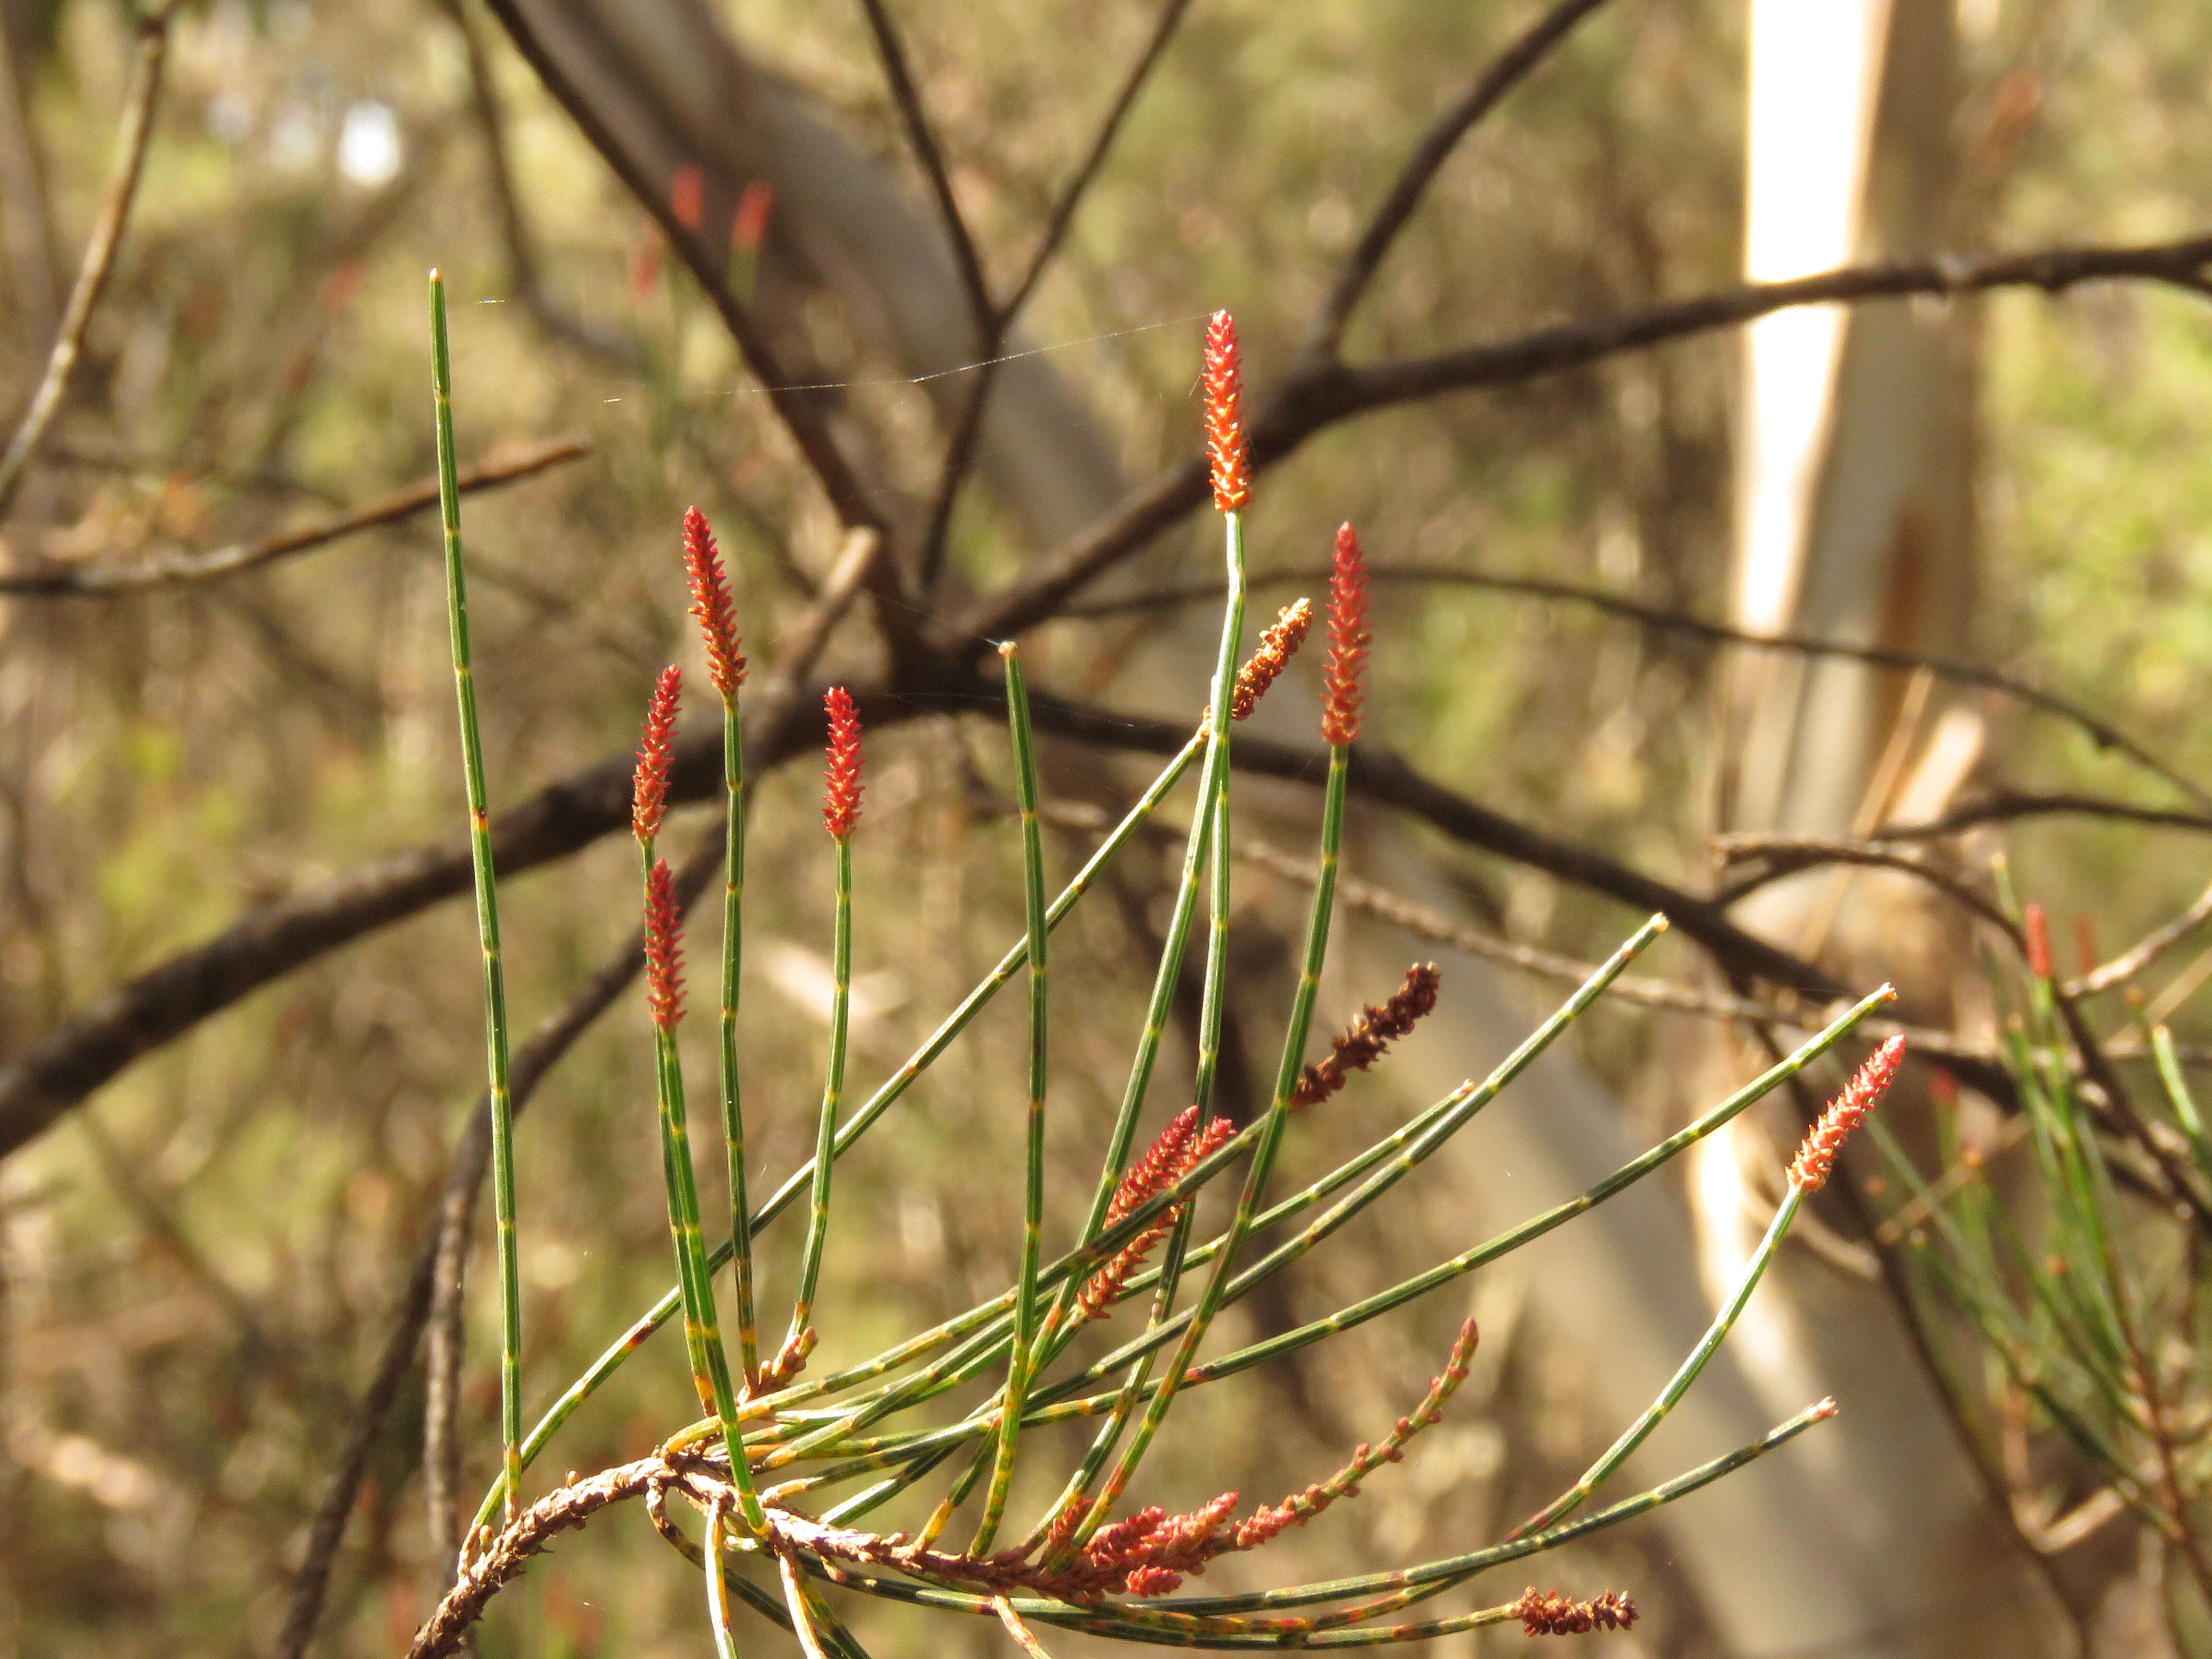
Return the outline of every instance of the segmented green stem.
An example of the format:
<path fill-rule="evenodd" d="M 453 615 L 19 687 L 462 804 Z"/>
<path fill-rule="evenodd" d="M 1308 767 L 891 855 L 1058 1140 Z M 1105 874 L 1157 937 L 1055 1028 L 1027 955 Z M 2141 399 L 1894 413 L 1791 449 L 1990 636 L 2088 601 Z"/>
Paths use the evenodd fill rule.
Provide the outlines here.
<path fill-rule="evenodd" d="M 755 1534 L 764 1533 L 767 1521 L 753 1486 L 740 1430 L 738 1409 L 719 1327 L 715 1298 L 702 1231 L 695 1171 L 690 1146 L 681 1061 L 673 1026 L 655 1024 L 656 1082 L 670 1226 L 684 1309 L 687 1356 L 702 1407 L 714 1413 L 728 1449 L 741 1522 Z"/>
<path fill-rule="evenodd" d="M 997 1451 L 985 1505 L 970 1550 L 978 1555 L 988 1552 L 1004 1516 L 1016 1458 L 1038 1322 L 1038 1282 L 1043 1203 L 1045 1107 L 1048 1067 L 1048 944 L 1036 756 L 1026 689 L 1017 646 L 1010 641 L 1001 647 L 1021 827 L 1030 997 L 1026 1117 L 1025 1206 L 1012 1342 Z"/>
<path fill-rule="evenodd" d="M 521 1325 L 508 1036 L 495 874 L 481 736 L 473 680 L 451 402 L 451 366 L 444 284 L 434 270 L 428 278 L 435 430 L 450 638 L 466 787 L 476 908 L 483 967 L 493 1174 L 501 1309 L 502 1480 L 507 1521 L 518 1513 L 522 1442 L 520 1370 Z"/>
<path fill-rule="evenodd" d="M 734 694 L 723 703 L 723 753 L 726 799 L 726 868 L 719 1055 L 720 1098 L 731 1220 L 733 1313 L 739 1344 L 740 1371 L 749 1395 L 757 1388 L 760 1373 L 738 1042 L 743 941 L 743 908 L 745 868 L 744 784 L 741 721 Z"/>
<path fill-rule="evenodd" d="M 1231 866 L 1229 788 L 1230 711 L 1246 592 L 1242 514 L 1224 513 L 1227 593 L 1224 620 L 1207 718 L 1207 760 L 1200 790 L 1198 823 L 1210 819 L 1212 872 L 1208 948 L 1193 1097 L 1201 1123 L 1209 1118 L 1223 1024 Z M 1166 1379 L 1103 1490 L 1063 1548 L 1062 1555 L 1083 1546 L 1103 1522 L 1145 1454 L 1181 1378 L 1179 1364 Z M 1159 1328 L 1170 1304 L 1192 1223 L 1186 1211 L 1169 1238 L 1161 1267 L 1162 1294 L 1155 1297 L 1152 1326 Z M 1201 849 L 1201 837 L 1195 822 L 1186 862 L 1186 881 Z M 1105 1432 L 1118 1437 L 1122 1413 L 1116 1413 Z M 1341 785 L 1336 799 L 1340 819 Z M 1264 1133 L 1256 1146 L 1268 1145 Z M 1141 1371 L 1129 1380 L 1137 1385 Z"/>
<path fill-rule="evenodd" d="M 705 1588 L 709 1622 L 717 1659 L 737 1659 L 734 1634 L 730 1626 L 729 1585 L 725 1571 L 721 1540 L 722 1507 L 719 1499 L 710 1504 L 707 1516 L 703 1550 Z"/>
<path fill-rule="evenodd" d="M 847 1053 L 851 962 L 851 909 L 852 861 L 849 836 L 836 837 L 836 914 L 832 963 L 833 982 L 829 1054 L 812 1167 L 809 1222 L 787 1342 L 797 1343 L 809 1326 L 826 1241 L 836 1146 L 836 1115 L 842 1092 Z"/>
<path fill-rule="evenodd" d="M 837 1132 L 833 1155 L 840 1156 L 878 1119 L 947 1048 L 1027 959 L 1026 939 L 1012 947 L 916 1051 Z M 574 1413 L 681 1306 L 679 1289 L 671 1288 L 562 1393 L 523 1441 L 521 1463 L 526 1468 Z M 1151 816 L 1204 748 L 1203 732 L 1178 750 L 1114 830 L 1103 841 L 1048 910 L 1048 928 L 1055 928 Z M 809 1187 L 815 1165 L 811 1158 L 792 1174 L 753 1216 L 749 1233 L 756 1237 Z M 484 1498 L 471 1526 L 487 1523 L 508 1486 L 503 1474 Z M 710 1256 L 709 1267 L 716 1272 L 732 1257 L 732 1246 L 725 1243 Z M 901 1361 L 896 1358 L 863 1376 L 878 1374 Z"/>
<path fill-rule="evenodd" d="M 1550 1528 L 1565 1520 L 1644 1443 L 1692 1385 L 1733 1328 L 1803 1202 L 1803 1189 L 1792 1182 L 1757 1249 L 1740 1275 L 1736 1285 L 1699 1343 L 1648 1408 L 1583 1475 L 1574 1486 L 1507 1534 L 1508 1541 Z"/>

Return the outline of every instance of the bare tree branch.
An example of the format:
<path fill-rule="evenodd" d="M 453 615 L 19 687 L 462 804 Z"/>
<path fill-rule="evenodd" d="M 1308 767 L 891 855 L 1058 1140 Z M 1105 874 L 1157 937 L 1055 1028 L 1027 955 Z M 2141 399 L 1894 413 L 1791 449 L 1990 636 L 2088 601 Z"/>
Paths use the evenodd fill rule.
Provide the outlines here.
<path fill-rule="evenodd" d="M 123 563 L 50 563 L 0 572 L 0 593 L 20 598 L 109 597 L 183 585 L 240 574 L 325 545 L 351 534 L 400 521 L 438 505 L 438 483 L 434 477 L 404 489 L 350 512 L 319 520 L 298 529 L 255 541 L 211 550 Z M 534 446 L 501 459 L 497 454 L 459 476 L 459 486 L 465 494 L 517 482 L 592 453 L 590 441 L 573 437 Z"/>
<path fill-rule="evenodd" d="M 1605 0 L 1558 0 L 1554 5 L 1479 75 L 1460 98 L 1436 117 L 1346 258 L 1310 330 L 1305 349 L 1317 358 L 1335 359 L 1348 319 L 1427 187 L 1464 135 L 1551 53 L 1552 50 Z"/>
<path fill-rule="evenodd" d="M 1891 669 L 1925 669 L 1948 681 L 1996 691 L 2079 726 L 2100 748 L 2119 751 L 2210 810 L 2212 794 L 2154 755 L 2148 749 L 2080 704 L 2013 674 L 1971 661 L 1791 635 L 1764 635 L 1748 632 L 1589 586 L 1544 578 L 1503 574 L 1441 564 L 1407 562 L 1371 564 L 1368 572 L 1370 582 L 1459 586 L 1581 605 L 1656 631 L 1674 633 L 1716 645 L 1735 646 L 1803 656 L 1841 659 Z M 1067 605 L 1059 614 L 1066 617 L 1106 617 L 1218 599 L 1218 585 L 1188 584 L 1123 597 Z M 1257 573 L 1248 580 L 1251 589 L 1325 582 L 1330 574 L 1326 564 Z M 2212 817 L 2178 815 L 2189 826 L 2212 828 Z"/>
<path fill-rule="evenodd" d="M 1252 460 L 1262 470 L 1279 463 L 1317 431 L 1352 416 L 1443 393 L 1525 382 L 1803 305 L 1923 295 L 1957 296 L 2008 287 L 2033 287 L 2055 294 L 2084 283 L 2129 279 L 2159 281 L 2201 292 L 2197 276 L 2212 256 L 2212 235 L 2157 244 L 2051 248 L 2022 254 L 1881 262 L 1782 282 L 1748 284 L 1609 316 L 1556 325 L 1491 344 L 1363 368 L 1313 363 L 1285 378 L 1267 398 L 1253 427 Z M 1011 636 L 1054 615 L 1082 587 L 1120 564 L 1206 498 L 1206 474 L 1194 447 L 1192 458 L 1134 493 L 1114 514 L 1045 559 L 1018 582 L 983 599 L 954 623 L 939 623 L 934 636 L 946 644 L 964 638 Z"/>
<path fill-rule="evenodd" d="M 100 208 L 42 379 L 0 460 L 0 517 L 11 507 L 28 465 L 58 410 L 82 349 L 84 335 L 112 270 L 142 173 L 166 61 L 172 5 L 164 3 L 139 21 L 137 47 L 125 100 L 115 172 Z"/>
<path fill-rule="evenodd" d="M 1000 315 L 971 234 L 954 193 L 944 157 L 924 108 L 895 23 L 883 0 L 860 0 L 881 62 L 909 143 L 925 174 L 967 296 L 975 336 L 979 343 L 997 332 Z"/>
<path fill-rule="evenodd" d="M 2037 793 L 1998 790 L 1926 823 L 1883 825 L 1876 829 L 1870 839 L 1893 842 L 1942 839 L 1976 827 L 2048 816 L 2086 816 L 2139 823 L 2154 827 L 2212 834 L 2212 814 L 2146 807 L 2104 797 L 2070 793 Z"/>
<path fill-rule="evenodd" d="M 1717 860 L 1725 866 L 1755 860 L 1765 866 L 1728 884 L 1714 896 L 1714 902 L 1725 907 L 1786 876 L 1808 869 L 1840 865 L 1886 869 L 1907 874 L 1940 890 L 2025 949 L 2020 928 L 1992 902 L 1966 882 L 1912 854 L 1878 845 L 1805 836 L 1731 834 L 1714 836 L 1711 845 Z"/>

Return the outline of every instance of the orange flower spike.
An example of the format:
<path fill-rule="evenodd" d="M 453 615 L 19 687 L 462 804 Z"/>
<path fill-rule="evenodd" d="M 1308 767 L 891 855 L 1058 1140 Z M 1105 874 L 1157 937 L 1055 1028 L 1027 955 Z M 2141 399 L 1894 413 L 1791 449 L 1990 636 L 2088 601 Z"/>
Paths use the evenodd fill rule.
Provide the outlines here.
<path fill-rule="evenodd" d="M 2042 904 L 2031 902 L 2024 909 L 2023 922 L 2027 962 L 2031 973 L 2039 979 L 2048 981 L 2054 976 L 2047 916 Z"/>
<path fill-rule="evenodd" d="M 668 865 L 662 860 L 655 861 L 647 878 L 644 935 L 647 965 L 648 1004 L 654 1024 L 663 1030 L 672 1030 L 683 1016 L 681 917 Z"/>
<path fill-rule="evenodd" d="M 712 530 L 696 507 L 686 508 L 683 533 L 685 564 L 692 603 L 689 611 L 699 623 L 706 649 L 710 680 L 726 704 L 733 702 L 748 671 L 734 623 L 733 607 L 723 562 Z"/>
<path fill-rule="evenodd" d="M 704 217 L 704 174 L 698 164 L 687 162 L 678 166 L 672 175 L 670 194 L 670 214 L 685 230 L 694 233 L 700 231 Z"/>
<path fill-rule="evenodd" d="M 649 842 L 657 836 L 665 813 L 672 758 L 672 741 L 680 692 L 681 672 L 672 665 L 662 672 L 649 702 L 634 776 L 633 796 L 633 830 L 640 842 Z"/>
<path fill-rule="evenodd" d="M 1892 1082 L 1903 1060 L 1907 1042 L 1902 1034 L 1888 1037 L 1860 1067 L 1806 1136 L 1790 1169 L 1790 1182 L 1807 1195 L 1819 1191 L 1829 1177 L 1840 1147 L 1851 1132 L 1876 1104 Z"/>
<path fill-rule="evenodd" d="M 1249 444 L 1241 407 L 1241 359 L 1234 320 L 1227 311 L 1219 311 L 1210 319 L 1206 339 L 1202 379 L 1204 436 L 1216 509 L 1224 514 L 1241 512 L 1249 503 L 1250 491 Z"/>
<path fill-rule="evenodd" d="M 829 727 L 823 811 L 825 828 L 832 837 L 842 842 L 850 836 L 859 817 L 862 793 L 860 726 L 850 694 L 842 687 L 832 687 L 824 696 Z"/>
<path fill-rule="evenodd" d="M 1336 535 L 1331 570 L 1328 655 L 1325 675 L 1322 734 L 1331 746 L 1349 744 L 1356 739 L 1361 723 L 1364 665 L 1370 639 L 1366 629 L 1368 595 L 1364 556 L 1353 526 L 1348 522 L 1340 526 Z"/>

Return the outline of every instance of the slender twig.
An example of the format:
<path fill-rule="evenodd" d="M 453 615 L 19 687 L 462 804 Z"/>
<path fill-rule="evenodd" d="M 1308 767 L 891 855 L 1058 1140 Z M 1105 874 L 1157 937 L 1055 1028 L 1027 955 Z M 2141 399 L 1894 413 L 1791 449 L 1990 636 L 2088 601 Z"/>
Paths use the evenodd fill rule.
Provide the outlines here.
<path fill-rule="evenodd" d="M 1792 635 L 1766 635 L 1743 630 L 1594 587 L 1549 579 L 1473 570 L 1448 564 L 1403 562 L 1371 566 L 1370 577 L 1377 583 L 1463 586 L 1586 606 L 1658 632 L 1682 635 L 1716 646 L 1740 647 L 1792 655 L 1856 661 L 1880 668 L 1926 671 L 1944 680 L 1995 691 L 2078 726 L 2098 747 L 2124 754 L 2209 810 L 2212 794 L 2118 728 L 2079 703 L 2015 675 L 1972 661 Z M 1963 809 L 1939 823 L 1881 838 L 1933 837 L 1977 823 L 2039 811 L 2093 812 L 2185 828 L 2212 830 L 2212 814 L 2159 813 L 2085 796 L 2020 797 L 2022 805 L 2011 811 Z M 1066 617 L 1103 617 L 1211 600 L 1212 591 L 1199 584 L 1182 584 L 1131 595 L 1070 604 L 1059 613 Z M 1326 576 L 1326 566 L 1268 570 L 1252 578 L 1255 588 L 1304 585 Z"/>
<path fill-rule="evenodd" d="M 1936 819 L 1909 824 L 1891 823 L 1876 826 L 1872 839 L 1897 842 L 1943 839 L 1979 826 L 2050 816 L 2082 816 L 2199 833 L 2212 833 L 2212 812 L 2148 807 L 2109 798 L 2077 793 L 2036 793 L 1998 790 L 1952 809 Z"/>
<path fill-rule="evenodd" d="M 1464 93 L 1434 119 L 1343 263 L 1309 331 L 1304 347 L 1317 357 L 1334 358 L 1351 315 L 1431 182 L 1466 133 L 1549 55 L 1562 40 L 1605 0 L 1559 0 L 1481 71 Z"/>
<path fill-rule="evenodd" d="M 1729 834 L 1713 837 L 1711 847 L 1717 861 L 1725 866 L 1756 859 L 1763 867 L 1733 882 L 1715 895 L 1714 902 L 1728 906 L 1766 885 L 1799 871 L 1840 865 L 1884 869 L 1905 874 L 1937 890 L 2024 948 L 2020 927 L 1992 900 L 1960 878 L 1914 854 L 1870 843 L 1839 841 L 1818 836 Z"/>
<path fill-rule="evenodd" d="M 214 550 L 137 561 L 81 564 L 36 563 L 0 572 L 0 593 L 20 598 L 100 597 L 138 592 L 234 575 L 319 548 L 349 535 L 399 522 L 438 505 L 440 485 L 434 478 L 407 487 L 352 511 L 317 520 L 294 531 Z M 465 494 L 514 483 L 592 453 L 593 446 L 586 440 L 568 438 L 493 457 L 455 476 L 456 489 Z"/>
<path fill-rule="evenodd" d="M 164 3 L 139 19 L 137 46 L 125 95 L 115 172 L 103 198 L 42 377 L 0 460 L 0 517 L 12 506 L 31 460 L 60 405 L 82 351 L 87 329 L 110 275 L 141 178 L 163 76 L 173 3 Z"/>
<path fill-rule="evenodd" d="M 945 159 L 924 107 L 896 24 L 883 0 L 860 0 L 871 33 L 908 140 L 925 174 L 967 300 L 975 338 L 985 339 L 997 331 L 999 315 L 974 240 L 957 202 Z"/>
<path fill-rule="evenodd" d="M 1451 392 L 1528 382 L 1801 306 L 1924 295 L 1956 297 L 2006 288 L 2035 288 L 2054 295 L 2081 283 L 2132 279 L 2160 282 L 2201 293 L 2197 279 L 2212 256 L 2212 234 L 2154 244 L 2057 246 L 2017 254 L 1951 255 L 1856 265 L 1782 282 L 1750 283 L 1645 307 L 1539 328 L 1516 337 L 1427 356 L 1360 367 L 1310 363 L 1291 374 L 1267 397 L 1253 427 L 1253 462 L 1261 470 L 1279 463 L 1317 432 L 1352 416 Z M 1125 562 L 1207 498 L 1206 468 L 1195 457 L 1138 489 L 1109 515 L 1054 552 L 1028 564 L 1019 580 L 933 629 L 932 636 L 951 649 L 958 641 L 1010 636 L 1060 612 L 1074 593 Z"/>
<path fill-rule="evenodd" d="M 951 519 L 963 483 L 970 471 L 1006 339 L 1014 323 L 1060 247 L 1079 206 L 1141 89 L 1179 24 L 1190 0 L 1167 0 L 1145 48 L 1125 78 L 1085 158 L 1062 191 L 1019 281 L 1003 303 L 987 312 L 987 325 L 980 331 L 973 382 L 947 444 L 916 561 L 918 588 L 925 593 L 933 592 L 942 573 Z M 873 9 L 881 0 L 866 0 Z"/>

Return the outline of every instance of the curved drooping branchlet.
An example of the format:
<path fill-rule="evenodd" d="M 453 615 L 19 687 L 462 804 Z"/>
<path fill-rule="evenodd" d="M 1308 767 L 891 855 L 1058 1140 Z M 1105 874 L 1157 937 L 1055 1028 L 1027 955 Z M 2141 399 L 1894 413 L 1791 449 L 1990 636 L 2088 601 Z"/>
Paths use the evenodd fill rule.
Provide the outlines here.
<path fill-rule="evenodd" d="M 634 775 L 633 790 L 633 830 L 639 842 L 649 842 L 657 836 L 665 813 L 681 682 L 680 669 L 672 665 L 661 672 L 649 702 Z"/>
<path fill-rule="evenodd" d="M 1223 514 L 1239 512 L 1249 503 L 1250 493 L 1249 442 L 1242 410 L 1241 357 L 1234 319 L 1227 311 L 1218 311 L 1209 320 L 1205 348 L 1202 379 L 1204 435 L 1214 503 Z"/>
<path fill-rule="evenodd" d="M 1383 1055 L 1389 1042 L 1407 1035 L 1417 1022 L 1436 1008 L 1441 976 L 1434 963 L 1411 965 L 1400 988 L 1382 1006 L 1367 1005 L 1346 1030 L 1334 1039 L 1329 1057 L 1305 1066 L 1291 1098 L 1292 1109 L 1317 1103 L 1343 1088 L 1351 1073 L 1367 1069 Z"/>
<path fill-rule="evenodd" d="M 828 720 L 823 811 L 825 827 L 832 837 L 842 842 L 850 836 L 859 817 L 862 795 L 860 725 L 849 692 L 842 686 L 830 688 L 825 695 L 825 709 Z"/>
<path fill-rule="evenodd" d="M 1200 1127 L 1197 1106 L 1186 1107 L 1165 1128 L 1122 1177 L 1110 1200 L 1104 1225 L 1112 1227 L 1176 1182 L 1235 1134 L 1234 1126 L 1225 1117 L 1212 1117 Z M 1151 1251 L 1176 1227 L 1186 1206 L 1179 1202 L 1160 1212 L 1087 1280 L 1078 1295 L 1078 1323 L 1103 1317 Z"/>
<path fill-rule="evenodd" d="M 1521 1619 L 1528 1636 L 1580 1634 L 1597 1630 L 1630 1629 L 1638 1615 L 1632 1599 L 1626 1593 L 1608 1591 L 1589 1601 L 1577 1602 L 1559 1592 L 1541 1591 L 1531 1586 L 1510 1610 L 1510 1616 Z"/>
<path fill-rule="evenodd" d="M 2048 981 L 2054 976 L 2047 917 L 2042 904 L 2032 902 L 2026 906 L 2023 914 L 2023 930 L 2027 963 L 2031 972 L 2036 978 Z"/>
<path fill-rule="evenodd" d="M 1251 716 L 1260 699 L 1299 649 L 1310 629 L 1313 615 L 1310 601 L 1302 597 L 1280 611 L 1276 622 L 1263 630 L 1256 649 L 1238 672 L 1233 685 L 1231 708 L 1231 719 L 1241 721 Z"/>
<path fill-rule="evenodd" d="M 708 522 L 695 506 L 685 512 L 683 535 L 687 579 L 692 599 L 690 612 L 698 622 L 704 641 L 710 680 L 726 703 L 733 702 L 746 676 L 747 666 L 735 626 L 732 603 L 723 560 Z"/>
<path fill-rule="evenodd" d="M 1366 629 L 1368 599 L 1366 568 L 1363 550 L 1353 526 L 1346 521 L 1336 533 L 1332 562 L 1328 625 L 1329 647 L 1324 682 L 1322 734 L 1331 746 L 1353 743 L 1359 731 L 1364 698 L 1364 665 L 1370 638 Z"/>
<path fill-rule="evenodd" d="M 644 927 L 648 1004 L 654 1024 L 663 1030 L 672 1030 L 683 1016 L 681 915 L 669 866 L 665 860 L 656 860 L 647 876 Z"/>
<path fill-rule="evenodd" d="M 1887 1038 L 1856 1073 L 1805 1137 L 1789 1171 L 1791 1182 L 1807 1194 L 1819 1191 L 1827 1180 L 1843 1142 L 1879 1101 L 1896 1074 L 1907 1045 L 1901 1033 Z"/>
<path fill-rule="evenodd" d="M 1443 1408 L 1468 1375 L 1472 1358 L 1480 1339 L 1477 1323 L 1471 1316 L 1463 1322 L 1441 1375 L 1431 1380 L 1427 1395 L 1413 1413 L 1398 1419 L 1392 1432 L 1378 1445 L 1359 1444 L 1347 1464 L 1334 1475 L 1253 1515 L 1237 1527 L 1234 1547 L 1242 1551 L 1264 1545 L 1291 1525 L 1302 1525 L 1340 1498 L 1356 1497 L 1367 1476 L 1386 1464 L 1402 1462 L 1407 1443 L 1440 1419 Z"/>

